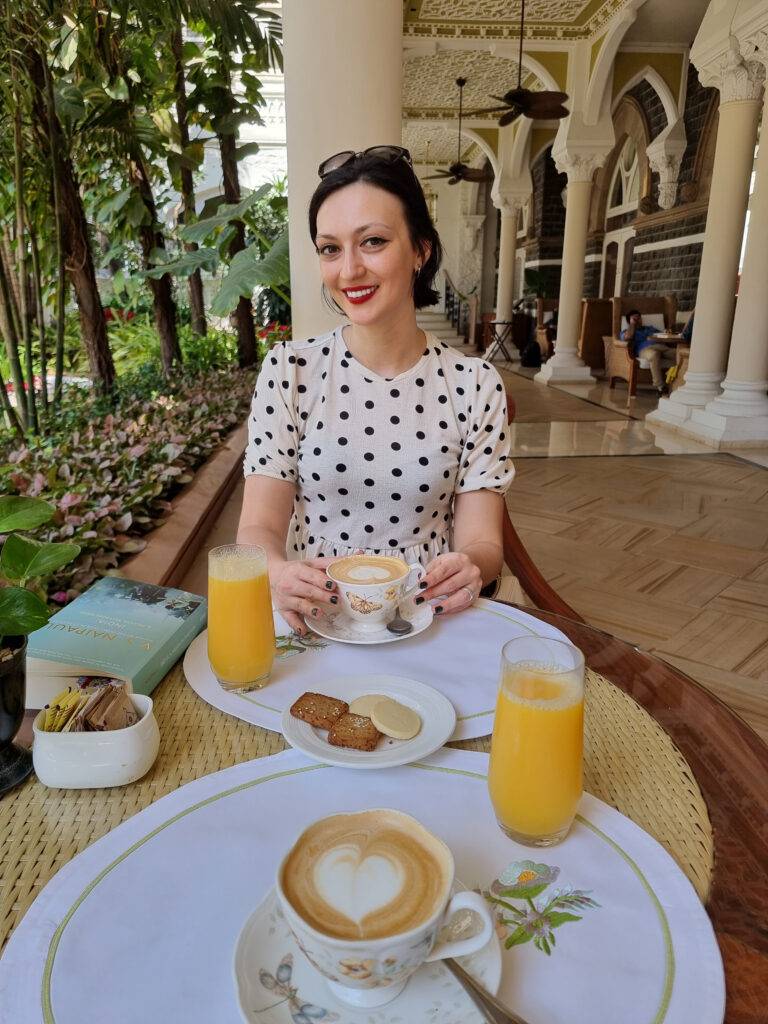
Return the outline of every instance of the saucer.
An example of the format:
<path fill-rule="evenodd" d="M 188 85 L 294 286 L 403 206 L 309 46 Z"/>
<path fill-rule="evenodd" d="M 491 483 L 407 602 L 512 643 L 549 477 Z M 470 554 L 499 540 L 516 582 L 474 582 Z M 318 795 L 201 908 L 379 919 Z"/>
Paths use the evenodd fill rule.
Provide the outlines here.
<path fill-rule="evenodd" d="M 306 625 L 315 633 L 327 639 L 353 644 L 361 645 L 391 643 L 409 639 L 423 632 L 431 625 L 434 615 L 432 607 L 427 604 L 415 610 L 409 619 L 414 629 L 406 635 L 397 635 L 389 632 L 385 625 L 375 631 L 362 632 L 348 616 L 339 611 L 333 618 L 322 618 L 318 621 L 313 618 L 305 618 Z"/>
<path fill-rule="evenodd" d="M 417 712 L 422 722 L 421 731 L 410 740 L 398 740 L 383 736 L 375 750 L 367 751 L 332 746 L 327 741 L 327 732 L 292 716 L 288 707 L 282 714 L 281 730 L 288 743 L 314 760 L 335 766 L 362 769 L 390 768 L 422 760 L 441 747 L 449 740 L 455 729 L 456 713 L 450 701 L 436 689 L 418 681 L 392 675 L 375 675 L 359 674 L 319 680 L 314 687 L 318 692 L 330 695 L 349 703 L 357 697 L 367 694 L 379 694 L 393 699 Z"/>
<path fill-rule="evenodd" d="M 237 941 L 234 957 L 234 977 L 242 1019 L 249 1024 L 308 1024 L 316 1022 L 344 1024 L 361 1024 L 375 1018 L 376 1024 L 434 1024 L 483 1024 L 483 1017 L 448 970 L 438 962 L 425 964 L 409 979 L 402 994 L 389 1004 L 367 1011 L 348 1006 L 334 997 L 324 979 L 309 963 L 299 948 L 280 910 L 273 888 L 249 917 Z M 475 953 L 456 960 L 493 995 L 497 993 L 501 982 L 502 958 L 498 939 L 495 933 L 489 943 Z"/>

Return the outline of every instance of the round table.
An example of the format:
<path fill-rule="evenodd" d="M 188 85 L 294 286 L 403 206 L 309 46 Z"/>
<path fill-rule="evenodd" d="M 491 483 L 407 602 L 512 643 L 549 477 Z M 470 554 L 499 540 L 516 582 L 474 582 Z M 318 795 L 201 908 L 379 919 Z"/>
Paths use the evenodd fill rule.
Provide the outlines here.
<path fill-rule="evenodd" d="M 724 958 L 727 992 L 726 1024 L 764 1024 L 768 1005 L 768 787 L 768 746 L 723 703 L 679 670 L 598 629 L 558 615 L 525 608 L 530 613 L 560 629 L 584 652 L 588 666 L 627 693 L 656 720 L 685 756 L 706 801 L 714 833 L 715 867 L 707 905 Z M 120 822 L 184 783 L 227 766 L 283 750 L 283 737 L 229 717 L 203 703 L 185 682 L 179 663 L 153 693 L 161 726 L 161 747 L 157 762 L 144 779 L 130 786 L 109 790 L 47 790 L 32 777 L 0 800 L 0 945 L 4 942 L 39 890 L 64 863 Z M 31 719 L 29 715 L 19 740 L 31 739 Z M 488 739 L 479 743 L 488 749 Z"/>

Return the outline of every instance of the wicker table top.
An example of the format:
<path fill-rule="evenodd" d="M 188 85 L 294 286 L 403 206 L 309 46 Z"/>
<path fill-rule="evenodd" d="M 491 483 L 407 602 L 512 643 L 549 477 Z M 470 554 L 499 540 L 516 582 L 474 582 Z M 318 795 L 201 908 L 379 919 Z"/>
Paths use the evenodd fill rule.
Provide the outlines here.
<path fill-rule="evenodd" d="M 593 628 L 544 613 L 535 613 L 563 630 L 586 654 L 588 666 L 585 712 L 585 788 L 626 814 L 658 839 L 677 860 L 710 910 L 724 957 L 729 995 L 728 1022 L 757 1024 L 768 1000 L 768 941 L 763 924 L 768 881 L 768 748 L 724 706 L 677 670 Z M 62 865 L 117 824 L 184 783 L 224 767 L 284 750 L 283 737 L 227 716 L 201 701 L 184 681 L 181 665 L 177 665 L 155 691 L 155 709 L 161 734 L 160 756 L 144 779 L 120 789 L 68 791 L 47 789 L 32 778 L 0 800 L 0 945 L 4 942 L 40 890 Z M 488 750 L 488 737 L 456 744 L 467 749 Z"/>

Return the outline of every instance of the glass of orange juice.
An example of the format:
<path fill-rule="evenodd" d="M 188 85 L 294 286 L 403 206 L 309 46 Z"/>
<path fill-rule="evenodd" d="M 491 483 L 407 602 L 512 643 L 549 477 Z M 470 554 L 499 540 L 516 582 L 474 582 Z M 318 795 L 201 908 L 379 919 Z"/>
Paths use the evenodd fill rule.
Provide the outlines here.
<path fill-rule="evenodd" d="M 275 654 L 275 638 L 266 551 L 257 545 L 234 544 L 215 547 L 209 551 L 208 566 L 208 655 L 211 666 L 222 687 L 228 690 L 250 690 L 260 688 L 268 682 Z"/>
<path fill-rule="evenodd" d="M 531 636 L 512 639 L 502 649 L 500 681 L 493 731 L 488 780 L 490 796 L 500 826 L 508 836 L 521 844 L 540 847 L 551 846 L 563 840 L 571 827 L 582 792 L 584 663 L 582 652 L 566 642 Z"/>

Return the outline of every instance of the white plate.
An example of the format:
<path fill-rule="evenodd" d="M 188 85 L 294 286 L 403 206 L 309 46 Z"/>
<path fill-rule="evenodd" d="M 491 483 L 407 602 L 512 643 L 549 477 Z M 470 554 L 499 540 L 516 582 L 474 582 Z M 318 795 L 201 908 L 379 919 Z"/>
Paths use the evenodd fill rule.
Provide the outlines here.
<path fill-rule="evenodd" d="M 304 618 L 311 631 L 328 639 L 346 643 L 363 645 L 391 643 L 412 638 L 423 632 L 431 625 L 434 615 L 432 607 L 427 604 L 417 609 L 412 615 L 403 617 L 412 622 L 414 628 L 409 634 L 397 635 L 389 632 L 385 625 L 379 630 L 366 632 L 362 632 L 349 617 L 340 612 L 333 618 L 324 618 L 318 622 L 312 618 Z"/>
<path fill-rule="evenodd" d="M 375 750 L 369 752 L 333 746 L 327 742 L 327 732 L 292 716 L 289 707 L 283 712 L 281 730 L 286 741 L 312 759 L 334 766 L 364 769 L 390 768 L 421 760 L 440 748 L 450 739 L 456 725 L 456 713 L 450 701 L 435 689 L 415 680 L 390 675 L 354 675 L 326 679 L 313 686 L 313 691 L 335 697 L 349 703 L 357 697 L 367 694 L 380 694 L 394 699 L 417 712 L 421 718 L 422 726 L 420 732 L 410 740 L 398 740 L 383 736 Z"/>
<path fill-rule="evenodd" d="M 359 1024 L 365 1019 L 381 1024 L 433 1024 L 448 1021 L 452 1024 L 482 1024 L 483 1019 L 453 977 L 439 962 L 423 965 L 409 980 L 403 992 L 392 1003 L 372 1010 L 364 1011 L 347 1006 L 332 995 L 323 978 L 308 962 L 296 943 L 283 917 L 272 888 L 266 898 L 248 919 L 237 941 L 234 960 L 234 973 L 240 1011 L 246 1024 L 290 1024 L 294 1021 L 318 1023 Z M 491 993 L 497 994 L 501 981 L 502 959 L 498 938 L 494 935 L 488 944 L 476 953 L 458 959 L 459 963 Z M 282 989 L 265 987 L 260 976 L 262 971 L 275 979 L 280 965 L 285 978 Z"/>

